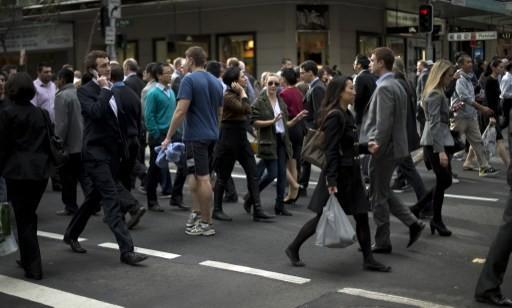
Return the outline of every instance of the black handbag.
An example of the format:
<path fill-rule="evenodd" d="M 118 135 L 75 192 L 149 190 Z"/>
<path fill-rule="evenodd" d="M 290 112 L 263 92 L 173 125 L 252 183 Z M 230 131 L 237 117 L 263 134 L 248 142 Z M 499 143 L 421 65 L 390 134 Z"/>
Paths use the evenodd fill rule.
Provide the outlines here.
<path fill-rule="evenodd" d="M 465 149 L 465 142 L 463 142 L 459 132 L 455 130 L 450 130 L 454 143 L 454 145 L 452 146 L 446 146 L 445 149 L 448 154 L 452 155 L 456 153 Z"/>
<path fill-rule="evenodd" d="M 64 144 L 62 139 L 54 133 L 54 128 L 52 123 L 49 117 L 45 111 L 41 109 L 42 114 L 46 124 L 47 134 L 49 144 L 50 156 L 52 162 L 56 168 L 60 168 L 67 162 L 69 158 L 68 154 L 64 151 Z"/>

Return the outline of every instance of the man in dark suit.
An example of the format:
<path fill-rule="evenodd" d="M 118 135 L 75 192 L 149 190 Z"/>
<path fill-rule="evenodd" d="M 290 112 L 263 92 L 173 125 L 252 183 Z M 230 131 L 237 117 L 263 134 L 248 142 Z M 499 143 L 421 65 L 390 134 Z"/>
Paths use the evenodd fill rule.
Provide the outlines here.
<path fill-rule="evenodd" d="M 503 216 L 503 223 L 499 228 L 494 241 L 489 250 L 486 260 L 478 281 L 475 292 L 475 298 L 477 301 L 499 306 L 507 306 L 512 307 L 512 300 L 502 295 L 500 287 L 503 282 L 504 277 L 512 250 L 512 192 L 511 190 Z M 509 165 L 507 176 L 508 183 L 512 191 L 512 169 Z"/>
<path fill-rule="evenodd" d="M 354 65 L 354 70 L 356 74 L 354 79 L 354 83 L 356 94 L 354 104 L 354 108 L 356 115 L 356 124 L 359 128 L 361 126 L 362 120 L 364 113 L 372 95 L 375 90 L 376 86 L 376 76 L 369 72 L 369 67 L 370 61 L 367 56 L 362 55 L 358 55 L 355 60 Z"/>
<path fill-rule="evenodd" d="M 110 77 L 111 69 L 107 54 L 103 51 L 93 50 L 86 57 L 86 69 L 95 78 L 78 89 L 77 93 L 81 106 L 84 123 L 84 128 L 82 156 L 86 179 L 85 200 L 69 224 L 64 236 L 64 242 L 70 246 L 75 253 L 86 253 L 85 249 L 81 247 L 77 239 L 84 229 L 90 216 L 94 213 L 101 201 L 105 216 L 104 221 L 115 235 L 121 254 L 121 262 L 131 265 L 134 265 L 148 258 L 134 252 L 134 246 L 122 213 L 120 198 L 118 193 L 120 184 L 117 179 L 121 160 L 126 154 L 126 141 L 121 131 L 119 118 L 122 108 L 120 102 L 115 99 L 111 90 Z"/>
<path fill-rule="evenodd" d="M 368 149 L 372 156 L 370 167 L 370 197 L 373 207 L 374 220 L 377 226 L 375 241 L 374 253 L 391 253 L 392 248 L 390 237 L 390 215 L 391 213 L 409 227 L 410 236 L 407 248 L 417 241 L 425 225 L 414 216 L 411 212 L 394 194 L 390 188 L 392 174 L 398 160 L 409 155 L 408 149 L 406 120 L 407 114 L 407 94 L 404 89 L 394 77 L 391 71 L 394 63 L 394 55 L 391 49 L 384 47 L 375 49 L 372 55 L 370 67 L 373 73 L 379 77 L 376 88 L 364 116 L 360 139 L 361 143 L 368 143 Z"/>
<path fill-rule="evenodd" d="M 127 86 L 133 90 L 140 100 L 142 90 L 145 86 L 144 82 L 137 74 L 139 67 L 135 59 L 129 58 L 124 61 L 122 71 L 123 69 L 125 73 L 124 82 Z"/>
<path fill-rule="evenodd" d="M 309 89 L 306 94 L 304 100 L 304 109 L 308 111 L 308 114 L 305 119 L 306 128 L 316 128 L 317 124 L 316 121 L 320 110 L 321 104 L 324 98 L 326 89 L 325 85 L 318 76 L 318 69 L 317 65 L 314 61 L 308 60 L 300 65 L 300 76 L 303 81 L 309 84 Z M 302 159 L 299 183 L 300 189 L 300 195 L 305 196 L 307 195 L 307 189 L 309 182 L 311 171 L 311 164 L 303 160 Z"/>

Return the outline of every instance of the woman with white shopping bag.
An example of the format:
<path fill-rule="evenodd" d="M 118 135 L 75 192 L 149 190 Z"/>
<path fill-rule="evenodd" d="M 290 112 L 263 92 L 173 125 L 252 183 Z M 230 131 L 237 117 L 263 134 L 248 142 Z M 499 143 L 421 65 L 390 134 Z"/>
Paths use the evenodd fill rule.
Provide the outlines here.
<path fill-rule="evenodd" d="M 356 233 L 363 255 L 363 268 L 370 271 L 389 272 L 392 268 L 375 261 L 371 249 L 371 238 L 368 215 L 369 203 L 362 183 L 360 170 L 358 136 L 354 118 L 348 108 L 354 102 L 355 94 L 353 83 L 350 77 L 335 77 L 328 85 L 320 113 L 319 124 L 325 135 L 325 141 L 326 167 L 322 171 L 308 208 L 316 213 L 315 217 L 308 221 L 301 229 L 294 240 L 285 251 L 293 266 L 305 266 L 299 256 L 299 251 L 302 244 L 316 232 L 317 226 L 321 218 L 324 207 L 327 203 L 331 194 L 335 194 L 344 212 L 348 215 L 353 215 L 356 222 Z"/>

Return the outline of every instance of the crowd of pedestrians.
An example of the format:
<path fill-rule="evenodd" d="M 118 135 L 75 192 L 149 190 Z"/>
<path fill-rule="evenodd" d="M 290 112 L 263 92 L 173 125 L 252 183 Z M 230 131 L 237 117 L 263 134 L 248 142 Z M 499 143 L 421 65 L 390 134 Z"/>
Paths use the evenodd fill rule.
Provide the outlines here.
<path fill-rule="evenodd" d="M 216 233 L 213 220 L 232 221 L 222 203 L 239 200 L 231 175 L 237 161 L 246 173 L 247 193 L 244 197 L 244 208 L 256 222 L 276 221 L 278 217 L 294 215 L 289 205 L 306 196 L 312 167 L 301 155 L 304 138 L 308 129 L 322 129 L 328 142 L 324 145 L 326 162 L 307 207 L 316 214 L 300 230 L 285 252 L 293 266 L 305 266 L 299 255 L 300 246 L 315 233 L 323 208 L 333 193 L 346 213 L 355 217 L 357 238 L 363 255 L 363 269 L 388 273 L 392 268 L 377 261 L 373 254 L 392 254 L 390 215 L 396 216 L 409 230 L 408 248 L 419 239 L 426 225 L 421 219 L 430 219 L 430 231 L 446 237 L 452 234 L 442 217 L 444 193 L 456 179 L 450 160 L 467 155 L 462 171 L 477 171 L 480 176 L 491 176 L 499 172 L 489 164 L 490 156 L 483 143 L 482 132 L 488 125 L 496 128 L 496 152 L 508 169 L 511 154 L 506 149 L 503 130 L 509 125 L 512 98 L 512 61 L 495 57 L 480 75 L 474 70 L 471 56 L 459 53 L 453 63 L 446 60 L 418 62 L 416 79 L 409 79 L 403 61 L 388 48 L 376 48 L 370 56 L 356 55 L 353 75 L 345 75 L 309 60 L 295 67 L 289 59 L 283 59 L 278 72 L 263 72 L 260 79 L 251 76 L 240 59 L 230 58 L 224 63 L 208 61 L 206 52 L 201 47 L 190 47 L 182 57 L 163 63 L 150 63 L 142 70 L 134 59 L 128 59 L 121 64 L 110 60 L 105 52 L 97 50 L 87 53 L 84 73 L 74 71 L 70 64 L 62 67 L 54 77 L 51 65 L 40 63 L 36 80 L 12 66 L 5 66 L 0 74 L 0 201 L 10 201 L 15 212 L 20 250 L 19 264 L 28 278 L 41 279 L 43 274 L 37 238 L 37 208 L 51 177 L 54 190 L 62 190 L 63 208 L 55 214 L 71 217 L 63 239 L 75 253 L 85 253 L 78 240 L 90 217 L 103 209 L 104 219 L 119 244 L 121 261 L 134 266 L 147 257 L 135 252 L 130 230 L 139 224 L 146 211 L 163 212 L 159 199 L 169 198 L 169 205 L 191 212 L 183 228 L 188 236 L 212 236 Z M 499 290 L 505 265 L 484 268 L 477 290 L 476 299 L 496 304 L 512 304 Z M 186 151 L 174 162 L 177 171 L 173 181 L 168 167 L 157 162 L 157 148 L 163 148 L 183 142 Z M 504 225 L 493 248 L 490 261 L 502 264 L 510 251 L 501 245 L 510 235 Z M 422 158 L 435 175 L 436 184 L 427 190 L 415 166 Z M 260 195 L 276 179 L 273 216 L 264 210 Z M 68 160 L 60 166 L 53 159 L 51 138 L 53 134 L 60 138 Z M 412 207 L 404 206 L 392 189 L 414 188 L 418 202 Z M 192 200 L 190 207 L 183 202 L 183 190 L 187 178 Z M 368 214 L 372 210 L 375 232 L 373 247 Z M 146 194 L 146 204 L 141 204 L 132 194 L 137 191 Z M 84 193 L 84 201 L 79 205 L 77 198 L 78 183 Z M 466 150 L 457 147 L 461 139 L 467 143 Z M 422 148 L 421 155 L 411 154 Z"/>

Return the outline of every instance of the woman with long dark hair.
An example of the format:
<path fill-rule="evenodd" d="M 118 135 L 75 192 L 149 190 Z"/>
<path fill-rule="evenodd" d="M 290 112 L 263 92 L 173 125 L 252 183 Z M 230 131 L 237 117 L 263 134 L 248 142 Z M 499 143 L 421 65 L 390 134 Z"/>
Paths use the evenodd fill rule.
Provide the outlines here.
<path fill-rule="evenodd" d="M 308 208 L 316 213 L 315 217 L 308 221 L 301 229 L 294 240 L 285 251 L 293 266 L 305 266 L 299 256 L 299 251 L 302 244 L 315 233 L 317 225 L 322 214 L 323 209 L 331 194 L 335 194 L 344 211 L 348 215 L 353 215 L 356 222 L 356 232 L 363 256 L 363 269 L 382 272 L 389 272 L 391 268 L 376 261 L 371 250 L 371 238 L 368 215 L 369 203 L 362 182 L 360 171 L 358 137 L 354 118 L 348 108 L 354 102 L 355 94 L 352 78 L 345 77 L 336 77 L 328 84 L 319 119 L 319 126 L 324 132 L 327 141 L 325 145 L 326 167 L 322 171 Z"/>
<path fill-rule="evenodd" d="M 268 220 L 270 217 L 262 210 L 256 173 L 256 164 L 253 151 L 247 138 L 246 124 L 251 110 L 248 97 L 244 89 L 241 85 L 244 78 L 243 71 L 238 67 L 230 67 L 225 72 L 223 76 L 223 81 L 227 87 L 224 97 L 220 136 L 215 148 L 214 161 L 214 168 L 217 174 L 217 178 L 214 190 L 214 206 L 213 217 L 220 220 L 229 221 L 232 219 L 224 213 L 222 203 L 227 182 L 230 178 L 235 162 L 239 161 L 243 168 L 246 174 L 250 203 L 253 207 L 253 221 Z"/>
<path fill-rule="evenodd" d="M 9 79 L 6 85 L 6 93 L 10 103 L 4 108 L 0 110 L 0 173 L 6 180 L 8 196 L 14 210 L 17 225 L 20 256 L 18 263 L 25 271 L 25 277 L 38 280 L 42 278 L 42 265 L 37 236 L 37 216 L 36 211 L 47 185 L 48 179 L 52 170 L 52 165 L 49 154 L 50 148 L 48 135 L 49 115 L 47 111 L 34 106 L 31 102 L 36 93 L 31 77 L 25 73 L 17 73 Z"/>

